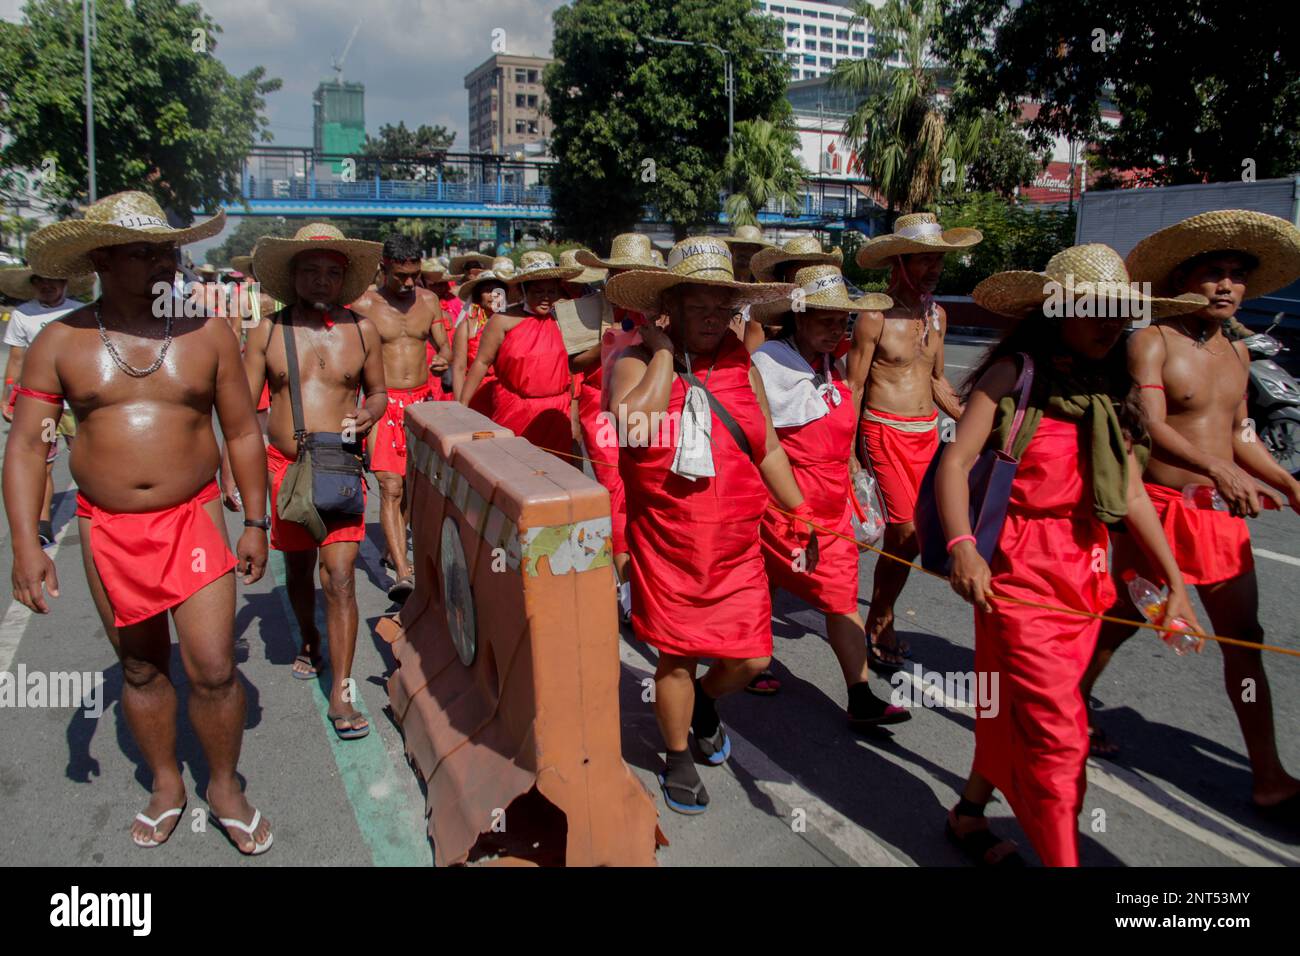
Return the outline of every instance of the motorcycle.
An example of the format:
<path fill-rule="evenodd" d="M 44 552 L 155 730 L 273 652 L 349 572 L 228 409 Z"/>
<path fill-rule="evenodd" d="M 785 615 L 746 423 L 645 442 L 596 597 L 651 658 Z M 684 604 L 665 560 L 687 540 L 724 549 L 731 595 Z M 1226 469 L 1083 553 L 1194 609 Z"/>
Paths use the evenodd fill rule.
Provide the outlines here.
<path fill-rule="evenodd" d="M 1256 433 L 1274 458 L 1290 475 L 1300 475 L 1300 387 L 1295 378 L 1271 359 L 1286 349 L 1279 340 L 1270 335 L 1284 316 L 1280 312 L 1267 330 L 1242 339 L 1250 356 L 1248 398 L 1248 415 L 1255 424 Z"/>

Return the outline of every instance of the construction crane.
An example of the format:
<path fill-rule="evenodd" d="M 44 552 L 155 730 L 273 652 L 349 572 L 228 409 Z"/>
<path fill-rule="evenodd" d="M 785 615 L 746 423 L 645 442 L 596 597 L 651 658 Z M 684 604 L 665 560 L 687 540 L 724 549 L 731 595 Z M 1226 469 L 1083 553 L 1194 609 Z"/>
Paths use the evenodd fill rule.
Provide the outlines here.
<path fill-rule="evenodd" d="M 352 31 L 342 53 L 336 58 L 332 58 L 332 68 L 336 74 L 336 81 L 341 83 L 343 78 L 343 65 L 346 58 L 362 24 L 362 20 L 359 19 Z"/>

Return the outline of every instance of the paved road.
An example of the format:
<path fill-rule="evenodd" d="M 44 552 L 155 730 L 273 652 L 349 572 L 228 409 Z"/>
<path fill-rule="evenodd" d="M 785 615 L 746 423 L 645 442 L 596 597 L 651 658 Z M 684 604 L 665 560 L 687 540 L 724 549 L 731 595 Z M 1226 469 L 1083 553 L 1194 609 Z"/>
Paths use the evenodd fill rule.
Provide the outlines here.
<path fill-rule="evenodd" d="M 381 539 L 373 497 L 358 587 L 362 628 L 355 672 L 375 732 L 362 742 L 338 743 L 324 718 L 324 698 L 318 686 L 288 676 L 298 637 L 274 573 L 240 595 L 235 633 L 249 707 L 241 769 L 251 798 L 276 824 L 276 848 L 256 862 L 240 858 L 219 834 L 184 828 L 160 851 L 137 850 L 126 835 L 130 817 L 144 805 L 147 777 L 120 712 L 121 673 L 91 605 L 81 566 L 72 492 L 56 497 L 57 553 L 63 595 L 46 617 L 11 604 L 0 622 L 0 670 L 102 672 L 104 714 L 91 720 L 72 707 L 0 710 L 0 863 L 88 865 L 426 865 L 433 859 L 423 824 L 423 795 L 403 756 L 400 736 L 383 712 L 391 658 L 373 630 L 378 617 L 390 612 L 378 563 Z M 740 694 L 720 705 L 735 748 L 725 768 L 702 768 L 714 802 L 706 815 L 689 819 L 663 810 L 660 823 L 671 844 L 658 854 L 663 865 L 955 865 L 962 861 L 942 836 L 942 819 L 968 771 L 973 745 L 971 711 L 957 707 L 919 710 L 912 721 L 879 738 L 860 738 L 843 727 L 846 693 L 817 615 L 783 594 L 774 612 L 777 667 L 785 688 L 773 699 Z M 1300 865 L 1300 839 L 1258 822 L 1249 811 L 1249 773 L 1214 648 L 1197 658 L 1178 658 L 1153 637 L 1138 637 L 1123 649 L 1096 689 L 1105 726 L 1124 746 L 1123 760 L 1090 764 L 1082 846 L 1085 865 Z M 940 581 L 911 580 L 899 605 L 901 628 L 921 668 L 940 672 L 973 670 L 971 611 Z M 1252 524 L 1258 559 L 1263 620 L 1271 643 L 1300 648 L 1300 622 L 1291 599 L 1300 582 L 1300 516 L 1269 513 Z M 623 748 L 629 764 L 657 795 L 658 737 L 650 705 L 641 701 L 641 679 L 653 670 L 653 651 L 624 635 Z M 1268 662 L 1284 761 L 1300 774 L 1300 659 L 1270 655 Z M 193 811 L 202 806 L 203 761 L 183 718 L 180 745 Z M 977 360 L 978 344 L 953 343 L 948 353 L 954 379 Z M 989 809 L 1000 828 L 1026 845 L 1003 803 Z M 862 561 L 862 593 L 869 594 L 874 557 Z M 55 470 L 58 489 L 70 485 L 64 456 Z M 8 533 L 0 548 L 0 574 L 8 574 Z"/>

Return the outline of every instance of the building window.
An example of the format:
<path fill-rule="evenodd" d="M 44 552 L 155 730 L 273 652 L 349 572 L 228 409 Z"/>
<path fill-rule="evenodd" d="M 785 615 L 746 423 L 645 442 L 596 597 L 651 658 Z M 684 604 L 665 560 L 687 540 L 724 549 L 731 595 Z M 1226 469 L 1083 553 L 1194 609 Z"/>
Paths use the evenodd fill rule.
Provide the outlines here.
<path fill-rule="evenodd" d="M 770 5 L 768 8 L 769 12 L 773 14 L 784 14 L 786 9 L 782 6 L 774 5 Z"/>
<path fill-rule="evenodd" d="M 798 37 L 787 37 L 786 41 L 788 48 L 797 48 L 800 46 Z"/>
<path fill-rule="evenodd" d="M 848 30 L 838 29 L 835 32 L 835 38 L 841 40 L 848 40 Z"/>
<path fill-rule="evenodd" d="M 516 94 L 515 99 L 515 105 L 517 109 L 524 108 L 525 104 L 525 96 L 522 94 Z"/>
<path fill-rule="evenodd" d="M 820 66 L 830 68 L 828 67 L 833 67 L 833 59 L 829 57 L 820 57 Z"/>
<path fill-rule="evenodd" d="M 860 46 L 853 46 L 852 49 L 852 54 L 854 57 L 861 58 L 864 56 L 864 48 Z"/>
<path fill-rule="evenodd" d="M 516 69 L 514 72 L 514 78 L 516 83 L 526 83 L 527 73 L 524 69 Z"/>
<path fill-rule="evenodd" d="M 835 14 L 833 13 L 823 11 L 817 15 L 822 19 L 826 19 L 831 20 L 835 19 Z"/>
<path fill-rule="evenodd" d="M 852 40 L 856 43 L 860 43 L 864 42 L 864 33 L 861 31 L 853 31 L 852 36 Z"/>
<path fill-rule="evenodd" d="M 530 134 L 537 134 L 538 130 L 538 126 L 536 121 L 529 121 L 527 124 L 527 132 Z"/>
<path fill-rule="evenodd" d="M 834 30 L 829 27 L 820 27 L 820 36 L 826 38 L 832 38 L 834 35 Z"/>
<path fill-rule="evenodd" d="M 803 29 L 805 34 L 810 35 L 816 35 L 817 31 L 817 27 L 810 25 L 804 25 Z"/>
<path fill-rule="evenodd" d="M 835 49 L 835 53 L 843 55 L 848 55 L 849 52 L 849 48 L 847 44 L 836 44 Z"/>
<path fill-rule="evenodd" d="M 517 120 L 515 123 L 515 130 L 516 134 L 521 134 L 525 133 L 527 127 L 525 121 L 521 120 Z"/>
<path fill-rule="evenodd" d="M 527 82 L 531 84 L 537 83 L 539 75 L 538 70 L 527 70 Z"/>
<path fill-rule="evenodd" d="M 792 22 L 787 22 L 786 27 L 787 31 L 792 32 L 798 32 L 799 28 L 799 24 Z"/>
<path fill-rule="evenodd" d="M 820 45 L 821 52 L 832 52 L 833 48 L 833 44 L 826 42 L 822 42 Z"/>
<path fill-rule="evenodd" d="M 817 61 L 817 56 L 805 54 L 803 57 L 803 63 L 806 65 L 816 65 Z"/>
<path fill-rule="evenodd" d="M 527 107 L 531 109 L 536 109 L 538 106 L 538 95 L 529 95 L 527 98 Z"/>

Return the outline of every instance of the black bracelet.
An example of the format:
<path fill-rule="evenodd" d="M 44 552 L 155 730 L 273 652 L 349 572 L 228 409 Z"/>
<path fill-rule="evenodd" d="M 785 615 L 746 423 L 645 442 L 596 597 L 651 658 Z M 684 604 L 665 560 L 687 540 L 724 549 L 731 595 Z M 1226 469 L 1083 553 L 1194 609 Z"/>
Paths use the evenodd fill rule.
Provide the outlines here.
<path fill-rule="evenodd" d="M 259 528 L 263 530 L 270 530 L 270 517 L 263 517 L 259 519 L 253 519 L 245 518 L 243 523 L 246 528 Z"/>

